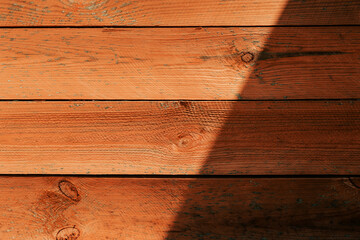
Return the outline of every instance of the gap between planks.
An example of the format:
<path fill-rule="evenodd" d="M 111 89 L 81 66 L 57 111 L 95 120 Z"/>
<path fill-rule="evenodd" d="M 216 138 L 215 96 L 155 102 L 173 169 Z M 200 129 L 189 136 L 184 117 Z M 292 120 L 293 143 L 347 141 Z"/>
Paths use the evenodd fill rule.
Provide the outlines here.
<path fill-rule="evenodd" d="M 323 98 L 325 99 L 265 99 L 231 100 L 202 100 L 196 99 L 192 100 L 184 99 L 153 99 L 149 100 L 145 99 L 92 99 L 0 99 L 0 102 L 98 102 L 153 102 L 209 102 L 297 102 L 316 101 L 314 102 L 321 101 L 319 102 L 326 101 L 330 101 L 334 102 L 339 101 L 360 101 L 360 98 L 353 98 L 333 99 L 329 99 Z"/>
<path fill-rule="evenodd" d="M 15 177 L 19 178 L 26 177 L 61 177 L 68 178 L 72 177 L 81 178 L 98 178 L 100 179 L 105 178 L 142 179 L 165 179 L 169 178 L 178 179 L 217 179 L 221 178 L 228 179 L 247 179 L 251 178 L 258 179 L 308 179 L 339 178 L 360 178 L 360 174 L 348 174 L 342 175 L 330 174 L 296 175 L 190 175 L 171 175 L 167 174 L 163 175 L 151 174 L 126 174 L 128 175 L 120 174 L 47 174 L 0 174 L 0 177 Z"/>
<path fill-rule="evenodd" d="M 64 29 L 62 28 L 69 29 L 123 29 L 144 29 L 148 28 L 155 29 L 161 28 L 170 29 L 179 28 L 177 29 L 188 28 L 232 28 L 236 27 L 243 28 L 272 28 L 279 27 L 284 28 L 305 27 L 303 28 L 312 27 L 324 27 L 322 28 L 331 27 L 359 27 L 360 24 L 345 24 L 323 25 L 317 25 L 238 25 L 240 26 L 234 25 L 222 25 L 218 26 L 214 25 L 184 26 L 113 26 L 109 25 L 99 26 L 75 26 L 77 25 L 71 26 L 27 26 L 0 26 L 0 29 Z"/>

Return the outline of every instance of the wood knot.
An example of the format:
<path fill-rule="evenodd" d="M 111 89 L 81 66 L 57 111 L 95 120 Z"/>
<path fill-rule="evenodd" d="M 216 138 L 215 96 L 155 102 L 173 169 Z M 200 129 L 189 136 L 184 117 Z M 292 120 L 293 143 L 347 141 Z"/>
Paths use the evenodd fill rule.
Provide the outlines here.
<path fill-rule="evenodd" d="M 253 54 L 249 52 L 244 52 L 241 56 L 241 60 L 246 63 L 248 63 L 252 61 L 253 59 L 254 61 L 254 54 Z"/>
<path fill-rule="evenodd" d="M 74 201 L 78 202 L 82 199 L 81 198 L 75 185 L 70 182 L 66 180 L 63 180 L 59 182 L 58 186 L 60 191 L 67 197 Z"/>
<path fill-rule="evenodd" d="M 181 139 L 180 137 L 179 143 L 179 147 L 186 147 L 190 144 L 191 140 L 191 138 L 187 137 L 182 137 Z"/>
<path fill-rule="evenodd" d="M 180 101 L 180 105 L 186 108 L 187 109 L 191 107 L 191 102 L 187 101 Z"/>
<path fill-rule="evenodd" d="M 72 227 L 67 227 L 60 229 L 56 235 L 56 240 L 74 240 L 78 239 L 80 235 L 80 231 L 74 226 Z"/>
<path fill-rule="evenodd" d="M 350 182 L 355 188 L 360 189 L 360 178 L 358 177 L 349 177 L 349 180 Z"/>
<path fill-rule="evenodd" d="M 178 135 L 178 144 L 177 142 L 178 147 L 183 148 L 184 148 L 188 149 L 196 146 L 198 141 L 199 142 L 202 138 L 202 134 L 193 132 L 189 133 L 183 133 Z"/>

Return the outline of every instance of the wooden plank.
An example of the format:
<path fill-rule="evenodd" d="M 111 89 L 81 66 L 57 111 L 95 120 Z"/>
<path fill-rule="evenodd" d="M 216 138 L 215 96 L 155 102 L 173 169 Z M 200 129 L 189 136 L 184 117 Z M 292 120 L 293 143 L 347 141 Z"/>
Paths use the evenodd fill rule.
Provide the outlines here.
<path fill-rule="evenodd" d="M 358 0 L 321 0 L 294 1 L 282 0 L 250 1 L 240 0 L 236 1 L 210 0 L 195 1 L 189 0 L 154 0 L 150 1 L 144 0 L 131 1 L 119 0 L 44 0 L 40 1 L 22 0 L 2 0 L 0 4 L 0 26 L 105 26 L 202 26 L 215 26 L 224 25 L 240 26 L 273 25 L 277 24 L 286 25 L 322 25 L 345 24 L 360 24 L 360 9 Z"/>
<path fill-rule="evenodd" d="M 266 179 L 162 179 L 96 178 L 32 177 L 0 177 L 0 184 L 0 234 L 3 239 L 31 239 L 35 240 L 50 239 L 70 239 L 74 240 L 91 239 L 253 239 L 358 239 L 360 232 L 359 218 L 360 190 L 347 178 L 278 179 L 274 178 Z"/>
<path fill-rule="evenodd" d="M 360 174 L 360 101 L 279 101 L 275 102 L 261 101 L 218 102 L 166 101 L 151 101 L 53 102 L 0 102 L 0 174 L 87 174 L 268 174 Z"/>
<path fill-rule="evenodd" d="M 358 27 L 338 27 L 282 28 L 265 28 L 173 28 L 149 29 L 0 29 L 0 99 L 174 99 L 202 100 L 267 99 L 339 99 L 360 98 L 360 44 L 360 34 Z"/>

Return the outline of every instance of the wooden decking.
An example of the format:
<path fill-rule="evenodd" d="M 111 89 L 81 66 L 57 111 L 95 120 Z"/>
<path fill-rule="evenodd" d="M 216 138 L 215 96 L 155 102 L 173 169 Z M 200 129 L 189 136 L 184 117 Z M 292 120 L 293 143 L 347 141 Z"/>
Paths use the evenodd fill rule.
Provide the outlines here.
<path fill-rule="evenodd" d="M 152 0 L 123 1 L 119 0 L 1 0 L 0 8 L 0 240 L 63 240 L 222 239 L 226 240 L 315 239 L 360 240 L 360 1 L 320 0 L 295 1 L 279 0 L 249 1 L 237 0 Z"/>

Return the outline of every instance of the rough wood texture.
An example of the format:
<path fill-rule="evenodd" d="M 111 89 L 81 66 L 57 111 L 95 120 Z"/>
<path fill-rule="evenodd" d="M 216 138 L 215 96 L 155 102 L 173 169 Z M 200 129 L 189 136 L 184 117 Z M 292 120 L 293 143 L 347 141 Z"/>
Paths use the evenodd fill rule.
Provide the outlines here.
<path fill-rule="evenodd" d="M 359 15 L 360 9 L 358 0 L 309 0 L 305 1 L 271 0 L 253 1 L 239 0 L 235 1 L 227 0 L 204 0 L 200 1 L 186 0 L 139 0 L 135 1 L 121 0 L 43 0 L 39 1 L 23 0 L 1 0 L 0 5 L 0 26 L 102 26 L 106 25 L 123 26 L 210 26 L 229 25 L 234 26 L 255 25 L 309 25 L 360 24 L 360 19 Z M 313 20 L 316 15 L 316 21 Z"/>
<path fill-rule="evenodd" d="M 215 102 L 170 101 L 140 102 L 115 101 L 111 102 L 0 102 L 0 173 L 86 174 L 267 174 L 360 174 L 360 101 L 297 101 L 269 102 L 265 101 Z"/>
<path fill-rule="evenodd" d="M 360 235 L 360 189 L 347 178 L 325 179 L 250 179 L 166 179 L 90 178 L 37 177 L 0 177 L 0 234 L 2 239 L 36 240 L 51 239 L 69 239 L 73 240 L 92 239 L 147 239 L 151 240 L 162 239 L 269 239 L 332 239 L 336 240 L 357 239 Z"/>
<path fill-rule="evenodd" d="M 140 29 L 6 29 L 0 30 L 0 99 L 180 99 L 221 100 L 238 99 L 305 99 L 360 98 L 360 44 L 360 34 L 358 27 L 286 28 L 266 28 L 192 28 Z"/>

